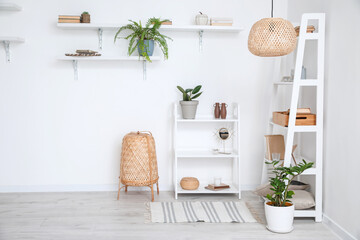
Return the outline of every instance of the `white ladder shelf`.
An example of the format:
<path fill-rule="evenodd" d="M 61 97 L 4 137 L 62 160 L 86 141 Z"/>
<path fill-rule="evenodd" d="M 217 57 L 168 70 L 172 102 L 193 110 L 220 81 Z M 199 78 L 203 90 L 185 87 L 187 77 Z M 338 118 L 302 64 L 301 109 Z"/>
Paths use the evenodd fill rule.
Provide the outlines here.
<path fill-rule="evenodd" d="M 324 88 L 324 59 L 325 37 L 325 13 L 307 13 L 302 15 L 298 44 L 294 76 L 294 82 L 274 82 L 273 100 L 276 96 L 278 86 L 292 86 L 292 90 L 289 121 L 288 126 L 283 128 L 287 130 L 286 136 L 286 140 L 284 162 L 284 166 L 290 166 L 292 158 L 292 149 L 294 142 L 294 134 L 297 132 L 314 132 L 316 136 L 316 154 L 315 167 L 306 171 L 303 175 L 311 175 L 315 176 L 315 209 L 307 210 L 295 210 L 295 217 L 314 217 L 316 222 L 322 222 L 322 192 L 323 148 L 323 110 Z M 316 125 L 312 126 L 305 126 L 295 125 L 297 108 L 298 106 L 300 94 L 300 87 L 304 86 L 316 88 Z M 317 40 L 317 75 L 316 79 L 301 79 L 301 75 L 304 56 L 305 46 L 306 40 Z M 306 31 L 309 20 L 318 20 L 318 33 L 307 33 Z M 279 126 L 270 121 L 269 128 L 269 132 L 274 133 L 274 126 Z M 266 170 L 264 170 L 262 180 L 266 174 Z M 264 163 L 264 169 L 266 168 Z"/>

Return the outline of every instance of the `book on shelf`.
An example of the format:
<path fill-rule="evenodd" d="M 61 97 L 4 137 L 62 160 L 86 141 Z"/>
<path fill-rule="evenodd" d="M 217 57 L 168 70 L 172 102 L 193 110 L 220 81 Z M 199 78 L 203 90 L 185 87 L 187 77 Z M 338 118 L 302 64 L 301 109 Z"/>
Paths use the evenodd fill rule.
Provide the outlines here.
<path fill-rule="evenodd" d="M 76 53 L 90 54 L 99 53 L 97 51 L 89 50 L 76 50 Z"/>
<path fill-rule="evenodd" d="M 58 23 L 80 23 L 80 19 L 77 20 L 73 19 L 75 20 L 71 19 L 60 19 L 59 18 Z"/>
<path fill-rule="evenodd" d="M 210 21 L 210 25 L 225 24 L 227 25 L 217 25 L 220 26 L 231 26 L 233 23 L 233 19 L 231 18 L 211 18 Z"/>
<path fill-rule="evenodd" d="M 172 25 L 172 21 L 165 21 L 167 22 L 164 22 L 160 25 Z M 151 23 L 154 24 L 154 22 Z"/>
<path fill-rule="evenodd" d="M 162 25 L 172 25 L 172 21 L 166 21 L 168 22 L 163 22 Z"/>
<path fill-rule="evenodd" d="M 80 19 L 81 17 L 82 16 L 68 15 L 59 15 L 58 18 L 61 19 Z"/>
<path fill-rule="evenodd" d="M 210 23 L 211 26 L 231 26 L 234 24 L 230 23 Z"/>
<path fill-rule="evenodd" d="M 230 186 L 226 184 L 222 183 L 219 185 L 210 184 L 204 188 L 206 189 L 216 191 L 217 191 L 230 188 Z"/>

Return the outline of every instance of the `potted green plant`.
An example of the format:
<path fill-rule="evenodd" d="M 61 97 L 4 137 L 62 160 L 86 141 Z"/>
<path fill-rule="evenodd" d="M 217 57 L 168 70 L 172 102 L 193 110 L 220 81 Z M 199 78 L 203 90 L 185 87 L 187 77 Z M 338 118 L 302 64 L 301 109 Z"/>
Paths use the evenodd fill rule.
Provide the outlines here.
<path fill-rule="evenodd" d="M 188 89 L 184 90 L 182 87 L 178 86 L 177 87 L 182 94 L 183 98 L 183 99 L 180 103 L 182 111 L 182 115 L 184 119 L 195 119 L 197 109 L 198 101 L 193 99 L 195 99 L 199 97 L 202 93 L 200 91 L 202 87 L 203 86 L 199 85 L 192 89 Z"/>
<path fill-rule="evenodd" d="M 265 202 L 265 214 L 267 222 L 267 227 L 270 231 L 280 233 L 287 233 L 293 230 L 294 206 L 290 200 L 294 194 L 294 192 L 289 190 L 289 186 L 294 178 L 298 176 L 306 170 L 312 167 L 314 163 L 312 162 L 307 162 L 304 160 L 300 163 L 294 166 L 286 167 L 278 165 L 280 161 L 265 162 L 272 165 L 275 176 L 270 178 L 270 183 L 272 187 L 273 195 L 268 194 L 267 196 L 268 202 Z"/>
<path fill-rule="evenodd" d="M 129 20 L 131 23 L 121 27 L 116 33 L 114 38 L 114 42 L 115 42 L 121 32 L 125 30 L 133 31 L 123 39 L 129 40 L 128 53 L 129 57 L 137 48 L 140 56 L 144 57 L 147 61 L 151 62 L 150 56 L 152 56 L 154 49 L 155 42 L 160 48 L 163 54 L 165 59 L 168 59 L 168 50 L 167 39 L 172 40 L 171 38 L 160 33 L 159 30 L 162 24 L 171 20 L 166 19 L 161 21 L 160 18 L 149 18 L 145 26 L 142 26 L 141 21 L 137 22 Z"/>
<path fill-rule="evenodd" d="M 81 15 L 81 23 L 90 23 L 90 14 L 86 11 L 84 11 Z"/>

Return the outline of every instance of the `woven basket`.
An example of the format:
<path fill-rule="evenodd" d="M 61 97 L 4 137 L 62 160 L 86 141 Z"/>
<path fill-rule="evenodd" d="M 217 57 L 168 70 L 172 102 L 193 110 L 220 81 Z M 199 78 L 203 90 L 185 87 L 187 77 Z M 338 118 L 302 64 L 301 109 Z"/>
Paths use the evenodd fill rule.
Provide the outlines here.
<path fill-rule="evenodd" d="M 281 56 L 286 55 L 292 52 L 296 47 L 296 33 L 292 24 L 287 20 L 280 18 L 264 18 L 254 24 L 251 29 L 249 34 L 248 43 L 248 48 L 251 53 L 257 56 L 268 57 Z"/>
<path fill-rule="evenodd" d="M 152 191 L 152 201 L 153 199 L 153 184 L 157 183 L 159 178 L 158 173 L 158 169 L 156 157 L 155 144 L 154 138 L 150 132 L 131 132 L 123 138 L 121 159 L 120 174 L 120 183 L 124 185 L 126 192 L 127 190 L 127 186 L 149 186 Z M 159 194 L 159 192 L 157 184 L 157 190 Z M 119 192 L 121 190 L 119 185 Z"/>
<path fill-rule="evenodd" d="M 199 182 L 197 178 L 193 177 L 185 177 L 181 179 L 180 183 L 181 187 L 185 190 L 194 190 L 198 189 L 199 185 Z"/>

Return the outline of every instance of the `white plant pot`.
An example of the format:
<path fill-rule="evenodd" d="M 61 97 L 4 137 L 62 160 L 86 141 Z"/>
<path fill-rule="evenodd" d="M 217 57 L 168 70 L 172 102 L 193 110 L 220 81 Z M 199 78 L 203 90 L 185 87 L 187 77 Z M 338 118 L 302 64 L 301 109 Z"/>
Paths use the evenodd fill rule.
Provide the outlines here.
<path fill-rule="evenodd" d="M 288 233 L 292 231 L 293 230 L 294 210 L 294 205 L 289 206 L 285 207 L 277 207 L 269 205 L 265 201 L 265 214 L 267 222 L 267 229 L 273 232 L 280 233 Z"/>
<path fill-rule="evenodd" d="M 182 115 L 184 119 L 195 119 L 197 108 L 197 106 L 199 102 L 197 100 L 193 100 L 191 101 L 180 101 L 180 103 L 182 111 Z"/>
<path fill-rule="evenodd" d="M 208 23 L 208 16 L 204 14 L 198 14 L 195 19 L 196 25 L 207 25 Z"/>

